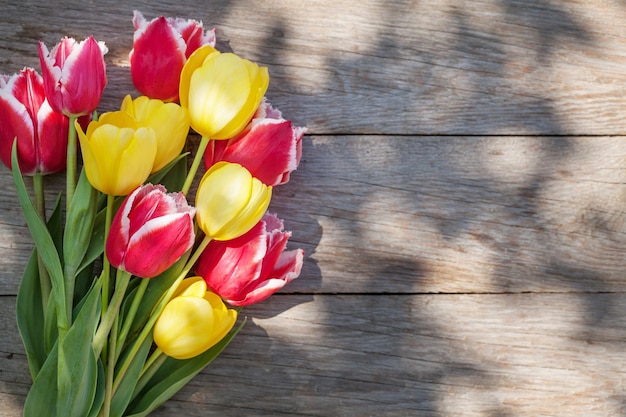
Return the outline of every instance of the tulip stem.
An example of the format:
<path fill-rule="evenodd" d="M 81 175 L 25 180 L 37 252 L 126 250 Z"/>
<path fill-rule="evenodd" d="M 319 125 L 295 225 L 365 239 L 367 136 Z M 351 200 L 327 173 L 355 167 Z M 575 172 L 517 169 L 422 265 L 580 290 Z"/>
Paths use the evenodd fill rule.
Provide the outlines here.
<path fill-rule="evenodd" d="M 196 262 L 211 240 L 210 236 L 205 236 L 201 243 L 196 249 L 177 278 L 160 300 L 158 305 L 153 311 L 141 332 L 135 340 L 128 355 L 120 367 L 115 379 L 113 386 L 113 394 L 115 393 L 124 375 L 145 339 L 150 334 L 155 323 L 158 318 L 182 281 L 187 275 Z"/>
<path fill-rule="evenodd" d="M 35 173 L 32 178 L 33 179 L 33 183 L 34 205 L 41 219 L 46 223 L 45 195 L 43 181 L 43 175 L 40 173 Z M 39 277 L 40 282 L 42 306 L 44 313 L 47 311 L 47 305 L 51 290 L 51 284 L 48 272 L 38 252 L 37 256 Z"/>
<path fill-rule="evenodd" d="M 104 401 L 100 415 L 102 417 L 109 417 L 110 415 L 111 402 L 113 396 L 112 391 L 113 381 L 116 359 L 115 355 L 116 349 L 116 344 L 119 315 L 116 316 L 112 327 L 110 333 L 108 350 L 109 348 L 107 367 L 105 379 L 105 390 Z"/>
<path fill-rule="evenodd" d="M 110 331 L 119 314 L 120 307 L 130 280 L 131 274 L 125 271 L 117 269 L 116 286 L 110 305 L 105 314 L 93 338 L 92 345 L 96 357 L 100 355 L 104 346 Z M 112 349 L 116 349 L 113 345 Z"/>
<path fill-rule="evenodd" d="M 102 283 L 102 316 L 103 318 L 108 306 L 109 292 L 110 270 L 110 263 L 105 253 L 103 260 Z M 107 204 L 105 218 L 105 224 L 104 239 L 105 245 L 108 238 L 109 233 L 111 224 L 112 223 L 114 200 L 115 197 L 111 195 L 107 195 Z"/>
<path fill-rule="evenodd" d="M 67 152 L 66 181 L 66 213 L 69 213 L 76 186 L 77 155 L 76 138 L 76 130 L 75 123 L 77 119 L 77 116 L 69 116 L 69 123 L 68 137 Z"/>
<path fill-rule="evenodd" d="M 137 396 L 163 364 L 167 358 L 167 354 L 166 356 L 161 349 L 157 347 L 145 363 L 140 375 L 139 381 L 137 383 L 131 397 L 131 401 Z"/>
<path fill-rule="evenodd" d="M 130 308 L 127 314 L 124 319 L 124 323 L 119 336 L 117 339 L 117 344 L 115 358 L 116 361 L 124 345 L 129 332 L 131 326 L 134 320 L 138 309 L 150 281 L 149 279 L 142 278 L 135 294 Z"/>
<path fill-rule="evenodd" d="M 204 154 L 209 142 L 209 138 L 205 136 L 202 136 L 198 149 L 186 178 L 183 186 L 181 192 L 186 196 L 189 190 L 194 179 L 196 173 L 203 158 Z"/>

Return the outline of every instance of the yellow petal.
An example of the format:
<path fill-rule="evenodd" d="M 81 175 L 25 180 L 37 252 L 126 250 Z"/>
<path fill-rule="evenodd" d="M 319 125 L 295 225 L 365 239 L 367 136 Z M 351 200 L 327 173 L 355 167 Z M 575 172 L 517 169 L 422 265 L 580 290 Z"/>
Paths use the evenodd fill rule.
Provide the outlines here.
<path fill-rule="evenodd" d="M 270 203 L 272 192 L 272 187 L 268 187 L 256 178 L 252 178 L 252 188 L 249 201 L 232 221 L 219 231 L 214 239 L 224 241 L 234 239 L 242 235 L 255 226 L 265 213 Z"/>
<path fill-rule="evenodd" d="M 132 138 L 121 151 L 119 157 L 119 165 L 117 171 L 116 187 L 114 195 L 126 195 L 130 193 L 137 187 L 146 181 L 152 169 L 157 150 L 156 139 L 154 132 L 151 128 L 139 128 L 134 134 Z"/>
<path fill-rule="evenodd" d="M 184 292 L 187 288 L 193 284 L 198 281 L 205 281 L 203 280 L 205 279 L 200 276 L 192 276 L 194 277 L 190 277 L 183 279 L 177 288 L 172 298 L 174 298 L 178 296 Z"/>
<path fill-rule="evenodd" d="M 216 49 L 209 45 L 204 45 L 193 52 L 187 60 L 181 72 L 179 88 L 179 97 L 181 106 L 188 108 L 190 85 L 191 77 L 194 71 L 201 66 L 205 60 L 205 58 L 212 54 L 220 54 Z"/>
<path fill-rule="evenodd" d="M 218 140 L 223 139 L 229 139 L 240 133 L 248 124 L 255 113 L 265 94 L 269 84 L 269 75 L 266 67 L 259 67 L 254 64 L 254 68 L 249 65 L 249 69 L 255 73 L 250 89 L 250 91 L 246 102 L 242 107 L 239 113 L 226 125 L 218 132 L 210 138 Z"/>
<path fill-rule="evenodd" d="M 173 299 L 168 303 L 156 322 L 153 332 L 154 341 L 161 350 L 169 356 L 179 359 L 186 359 L 199 355 L 211 346 L 214 339 L 214 315 L 210 304 L 204 298 L 190 297 L 178 297 Z"/>
<path fill-rule="evenodd" d="M 184 291 L 180 293 L 179 297 L 196 297 L 203 298 L 207 291 L 206 282 L 201 278 L 198 280 L 194 280 L 194 282 L 190 283 Z"/>
<path fill-rule="evenodd" d="M 196 198 L 196 205 L 197 211 L 196 216 L 199 225 L 208 236 L 215 238 L 222 228 L 235 218 L 238 214 L 247 204 L 250 199 L 252 188 L 252 175 L 240 165 L 225 162 L 221 162 L 216 164 L 207 171 L 200 182 Z"/>

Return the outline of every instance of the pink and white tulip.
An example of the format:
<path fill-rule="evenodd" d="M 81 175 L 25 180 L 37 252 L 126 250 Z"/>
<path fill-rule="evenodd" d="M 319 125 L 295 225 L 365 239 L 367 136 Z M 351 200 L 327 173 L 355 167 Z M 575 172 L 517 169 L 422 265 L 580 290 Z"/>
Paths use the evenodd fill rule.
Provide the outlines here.
<path fill-rule="evenodd" d="M 280 111 L 273 108 L 269 103 L 263 102 L 250 123 L 241 134 L 229 140 L 210 140 L 205 153 L 205 167 L 208 169 L 218 162 L 223 161 L 238 163 L 250 171 L 252 175 L 268 186 L 276 186 L 288 182 L 290 173 L 297 169 L 302 153 L 302 140 L 307 128 L 292 126 L 291 121 L 283 119 Z"/>
<path fill-rule="evenodd" d="M 133 47 L 129 56 L 132 80 L 135 86 L 140 93 L 153 99 L 177 102 L 179 98 L 180 73 L 187 59 L 195 50 L 204 45 L 215 46 L 215 29 L 205 32 L 202 23 L 190 19 L 158 17 L 148 22 L 140 12 L 134 11 L 133 24 L 135 29 Z"/>
<path fill-rule="evenodd" d="M 12 76 L 0 76 L 0 158 L 7 167 L 11 168 L 11 155 L 14 139 L 17 138 L 17 152 L 19 167 L 22 174 L 27 175 L 32 175 L 36 173 L 49 174 L 62 171 L 66 165 L 66 152 L 69 123 L 69 119 L 61 113 L 54 112 L 45 97 L 43 81 L 42 77 L 32 68 L 25 68 L 19 73 Z"/>
<path fill-rule="evenodd" d="M 39 41 L 39 56 L 46 95 L 53 109 L 68 116 L 80 116 L 92 113 L 98 106 L 107 83 L 106 72 L 106 67 L 103 56 L 109 51 L 103 42 L 98 42 L 91 36 L 78 43 L 72 38 L 65 37 L 50 52 L 43 42 Z"/>
<path fill-rule="evenodd" d="M 139 187 L 127 197 L 113 219 L 106 245 L 106 255 L 113 266 L 143 278 L 152 278 L 163 272 L 172 265 L 186 252 L 191 248 L 194 242 L 193 218 L 196 208 L 190 207 L 182 193 L 167 193 L 164 186 L 148 184 Z"/>
<path fill-rule="evenodd" d="M 201 255 L 195 267 L 195 272 L 204 278 L 208 287 L 231 305 L 236 306 L 244 306 L 256 303 L 265 299 L 299 276 L 302 266 L 304 252 L 300 249 L 285 251 L 286 245 L 291 233 L 283 231 L 283 222 L 272 214 L 267 214 L 249 232 L 235 239 L 227 241 L 212 241 Z"/>

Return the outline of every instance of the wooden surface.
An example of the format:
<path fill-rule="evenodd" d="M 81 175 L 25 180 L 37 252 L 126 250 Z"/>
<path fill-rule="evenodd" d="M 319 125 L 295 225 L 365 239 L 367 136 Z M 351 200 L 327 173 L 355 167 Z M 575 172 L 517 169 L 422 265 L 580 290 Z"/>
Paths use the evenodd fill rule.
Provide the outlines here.
<path fill-rule="evenodd" d="M 124 95 L 132 91 L 127 58 L 132 44 L 132 10 L 141 10 L 148 19 L 162 14 L 203 20 L 206 27 L 217 27 L 218 46 L 269 66 L 271 82 L 267 96 L 290 120 L 309 127 L 302 164 L 289 184 L 277 190 L 271 206 L 294 232 L 289 246 L 305 248 L 306 258 L 302 276 L 278 295 L 246 311 L 250 321 L 225 353 L 153 415 L 220 416 L 626 416 L 626 138 L 626 59 L 626 2 L 618 0 L 532 0 L 312 1 L 129 1 L 1 2 L 0 10 L 0 73 L 14 73 L 26 65 L 38 67 L 37 40 L 52 45 L 65 35 L 83 38 L 91 34 L 107 43 L 109 83 L 101 109 L 115 110 Z M 19 275 L 32 245 L 17 203 L 9 171 L 2 167 L 0 179 L 0 416 L 18 417 L 29 385 L 28 369 L 15 324 L 14 311 Z M 60 177 L 47 179 L 49 187 L 61 189 Z"/>

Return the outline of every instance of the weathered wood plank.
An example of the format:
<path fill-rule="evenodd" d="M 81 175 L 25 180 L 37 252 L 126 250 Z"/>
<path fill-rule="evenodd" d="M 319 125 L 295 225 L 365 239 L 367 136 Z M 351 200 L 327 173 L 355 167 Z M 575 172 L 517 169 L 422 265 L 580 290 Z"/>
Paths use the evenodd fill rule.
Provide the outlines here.
<path fill-rule="evenodd" d="M 103 105 L 105 111 L 118 107 L 122 96 L 133 91 L 127 65 L 133 30 L 131 22 L 133 8 L 142 10 L 148 18 L 163 15 L 202 19 L 208 27 L 217 27 L 220 46 L 269 66 L 273 82 L 267 96 L 299 124 L 308 124 L 312 133 L 461 134 L 614 134 L 626 131 L 626 105 L 622 99 L 626 93 L 626 30 L 623 25 L 626 5 L 619 1 L 479 0 L 468 2 L 434 0 L 385 2 L 340 0 L 308 2 L 276 0 L 258 2 L 226 1 L 136 1 L 88 2 L 73 0 L 61 2 L 3 1 L 0 22 L 0 72 L 14 72 L 26 65 L 37 66 L 37 40 L 53 45 L 65 34 L 81 38 L 91 34 L 107 42 L 110 82 Z"/>
<path fill-rule="evenodd" d="M 565 138 L 511 137 L 409 137 L 345 136 L 341 137 L 306 137 L 302 164 L 287 185 L 277 188 L 270 209 L 286 219 L 286 227 L 294 232 L 290 247 L 304 247 L 307 258 L 302 276 L 285 290 L 292 292 L 383 292 L 406 293 L 423 292 L 626 291 L 626 212 L 626 140 L 622 137 Z M 3 258 L 0 274 L 0 294 L 16 294 L 20 274 L 32 245 L 17 204 L 8 170 L 0 169 L 0 187 L 8 191 L 0 194 L 0 227 Z M 54 178 L 51 183 L 61 190 L 61 178 Z"/>
<path fill-rule="evenodd" d="M 624 375 L 626 324 L 626 301 L 622 294 L 511 294 L 507 295 L 480 295 L 312 296 L 280 295 L 246 311 L 252 319 L 223 355 L 154 415 L 159 416 L 183 415 L 188 416 L 224 415 L 351 416 L 379 415 L 388 416 L 581 416 L 592 417 L 625 415 Z M 12 317 L 13 299 L 5 296 L 0 306 L 0 385 L 0 402 L 5 417 L 17 417 L 29 384 L 27 368 Z"/>

